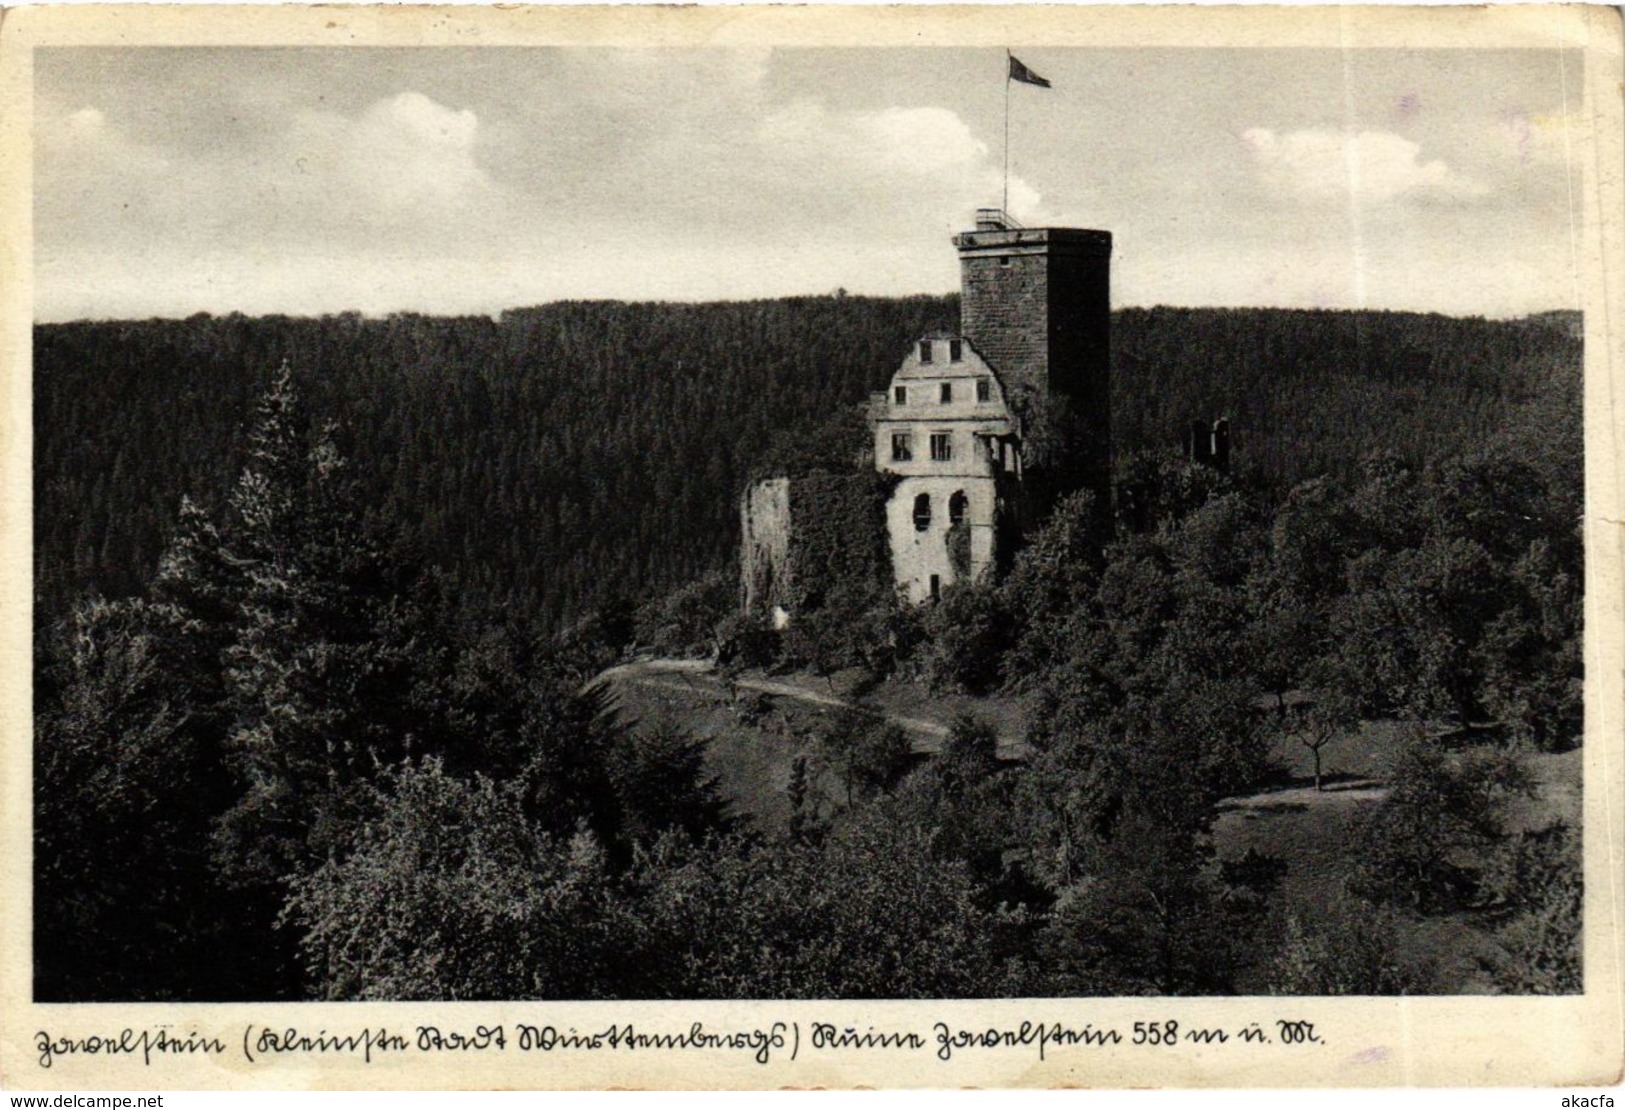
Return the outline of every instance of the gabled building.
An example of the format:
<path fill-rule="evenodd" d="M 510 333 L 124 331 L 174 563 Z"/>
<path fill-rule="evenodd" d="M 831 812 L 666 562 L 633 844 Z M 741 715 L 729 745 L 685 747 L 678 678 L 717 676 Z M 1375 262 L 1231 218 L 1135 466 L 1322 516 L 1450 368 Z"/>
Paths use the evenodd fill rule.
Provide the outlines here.
<path fill-rule="evenodd" d="M 876 468 L 901 478 L 887 506 L 887 528 L 893 572 L 900 588 L 915 602 L 936 598 L 945 586 L 978 579 L 992 570 L 999 548 L 997 531 L 1010 517 L 1008 499 L 1018 488 L 1021 464 L 1020 440 L 998 376 L 965 337 L 944 335 L 921 338 L 891 380 L 888 391 L 872 400 Z"/>

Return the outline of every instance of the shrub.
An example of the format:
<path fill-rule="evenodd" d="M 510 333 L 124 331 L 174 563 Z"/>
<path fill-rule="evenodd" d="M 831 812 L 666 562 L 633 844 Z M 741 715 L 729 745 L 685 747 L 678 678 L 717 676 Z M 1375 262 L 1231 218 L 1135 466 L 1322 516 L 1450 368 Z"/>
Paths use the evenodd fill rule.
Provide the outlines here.
<path fill-rule="evenodd" d="M 718 665 L 726 673 L 736 673 L 743 670 L 769 667 L 780 653 L 780 634 L 758 615 L 733 612 L 722 618 L 716 627 L 715 638 Z"/>
<path fill-rule="evenodd" d="M 604 977 L 605 856 L 595 840 L 584 831 L 566 842 L 551 838 L 526 819 L 520 791 L 478 776 L 469 782 L 447 775 L 437 760 L 393 770 L 374 796 L 374 812 L 354 850 L 293 881 L 286 916 L 301 931 L 301 949 L 318 997 L 332 999 L 444 1000 L 555 997 L 585 994 Z"/>
<path fill-rule="evenodd" d="M 1416 729 L 1396 753 L 1389 769 L 1390 793 L 1386 800 L 1364 819 L 1354 838 L 1366 846 L 1363 863 L 1351 880 L 1351 889 L 1370 900 L 1400 902 L 1423 912 L 1454 908 L 1479 897 L 1488 875 L 1493 873 L 1504 836 L 1503 804 L 1510 796 L 1532 794 L 1534 786 L 1520 757 L 1514 750 L 1481 748 L 1451 753 Z"/>
<path fill-rule="evenodd" d="M 664 598 L 641 607 L 634 617 L 637 642 L 662 654 L 677 656 L 705 656 L 717 651 L 716 635 L 720 624 L 737 608 L 737 586 L 735 576 L 722 572 L 716 572 L 686 585 Z"/>
<path fill-rule="evenodd" d="M 1288 916 L 1281 943 L 1266 972 L 1268 993 L 1283 995 L 1409 995 L 1431 993 L 1439 988 L 1439 969 L 1430 958 L 1409 951 L 1403 941 L 1401 918 L 1389 908 L 1338 901 L 1322 908 L 1312 920 Z"/>
<path fill-rule="evenodd" d="M 835 713 L 828 720 L 819 738 L 828 764 L 846 787 L 848 804 L 857 796 L 890 791 L 909 770 L 912 758 L 912 745 L 901 727 L 884 719 L 849 710 Z"/>
<path fill-rule="evenodd" d="M 1579 993 L 1583 988 L 1583 881 L 1580 837 L 1569 826 L 1555 826 L 1515 838 L 1505 854 L 1506 866 L 1503 877 L 1509 901 L 1518 911 L 1494 934 L 1500 950 L 1488 961 L 1497 988 L 1512 993 Z"/>
<path fill-rule="evenodd" d="M 978 583 L 955 586 L 947 590 L 939 603 L 927 610 L 924 622 L 927 644 L 923 658 L 925 676 L 933 689 L 947 692 L 986 693 L 999 686 L 1002 657 L 1008 646 L 1010 625 L 991 586 Z"/>

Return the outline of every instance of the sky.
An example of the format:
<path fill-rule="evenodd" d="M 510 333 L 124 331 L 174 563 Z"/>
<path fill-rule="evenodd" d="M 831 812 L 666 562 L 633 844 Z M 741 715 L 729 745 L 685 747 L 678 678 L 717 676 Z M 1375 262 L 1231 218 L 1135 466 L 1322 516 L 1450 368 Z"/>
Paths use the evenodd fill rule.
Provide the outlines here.
<path fill-rule="evenodd" d="M 1003 50 L 923 47 L 633 50 L 445 48 L 51 48 L 35 52 L 35 317 L 44 321 L 224 313 L 485 313 L 561 299 L 713 300 L 830 292 L 894 295 L 953 291 L 959 278 L 950 236 L 1004 194 L 1006 80 Z M 1100 227 L 1114 233 L 1114 304 L 1402 308 L 1499 317 L 1576 306 L 1578 56 L 1553 50 L 1084 49 L 1029 46 L 1015 53 L 1053 87 L 1009 87 L 1009 209 L 1026 226 Z"/>

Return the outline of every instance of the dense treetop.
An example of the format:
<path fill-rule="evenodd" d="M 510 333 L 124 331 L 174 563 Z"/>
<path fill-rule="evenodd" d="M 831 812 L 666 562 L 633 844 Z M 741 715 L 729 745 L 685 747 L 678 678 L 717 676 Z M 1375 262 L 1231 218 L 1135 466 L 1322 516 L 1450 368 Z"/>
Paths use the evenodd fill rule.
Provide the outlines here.
<path fill-rule="evenodd" d="M 147 581 L 172 530 L 183 493 L 217 506 L 234 478 L 239 439 L 253 401 L 285 359 L 318 420 L 336 422 L 368 515 L 450 572 L 464 596 L 512 607 L 555 629 L 614 599 L 647 600 L 730 563 L 737 543 L 737 496 L 748 476 L 771 456 L 821 454 L 805 434 L 881 389 L 915 335 L 953 324 L 954 297 L 893 299 L 835 296 L 713 304 L 569 302 L 486 317 L 224 317 L 41 325 L 35 331 L 36 571 L 41 617 L 59 616 L 68 600 L 86 591 L 126 597 Z M 1382 449 L 1419 463 L 1423 451 L 1466 449 L 1511 433 L 1542 409 L 1578 413 L 1579 345 L 1561 319 L 1500 322 L 1413 314 L 1160 308 L 1120 310 L 1114 322 L 1114 415 L 1118 463 L 1138 450 L 1175 448 L 1188 421 L 1231 418 L 1238 466 L 1278 491 L 1324 471 L 1348 473 L 1360 456 Z"/>
<path fill-rule="evenodd" d="M 764 466 L 824 474 L 859 519 L 875 494 L 859 455 L 862 395 L 949 302 L 830 299 L 710 306 L 559 305 L 493 320 L 212 320 L 40 328 L 36 388 L 40 632 L 35 662 L 35 992 L 38 999 L 1012 997 L 1115 994 L 1573 991 L 1579 986 L 1580 860 L 1572 821 L 1531 818 L 1532 758 L 1561 758 L 1580 739 L 1582 559 L 1578 348 L 1562 320 L 1498 323 L 1387 315 L 1151 310 L 1119 315 L 1119 514 L 1108 518 L 1085 492 L 1062 499 L 1000 579 L 950 588 L 936 606 L 903 606 L 868 557 L 831 548 L 831 582 L 782 635 L 738 611 L 728 569 L 739 488 Z M 857 705 L 781 735 L 799 748 L 782 786 L 790 817 L 781 829 L 732 808 L 699 741 L 672 720 L 633 725 L 597 676 L 635 641 L 669 653 L 712 654 L 723 679 L 755 664 L 1028 698 L 1023 761 L 1001 763 L 996 729 L 963 714 L 923 762 L 901 729 Z M 1314 900 L 1282 892 L 1313 869 L 1297 848 L 1219 859 L 1212 834 L 1224 801 L 1281 785 L 1280 747 L 1312 750 L 1317 794 L 1379 717 L 1402 729 L 1382 781 L 1341 825 L 1351 850 Z M 1480 930 L 1477 977 L 1414 960 L 1414 937 L 1445 917 Z M 1241 438 L 1233 474 L 1178 459 L 1180 425 L 1228 415 Z M 740 728 L 767 711 L 732 698 Z"/>

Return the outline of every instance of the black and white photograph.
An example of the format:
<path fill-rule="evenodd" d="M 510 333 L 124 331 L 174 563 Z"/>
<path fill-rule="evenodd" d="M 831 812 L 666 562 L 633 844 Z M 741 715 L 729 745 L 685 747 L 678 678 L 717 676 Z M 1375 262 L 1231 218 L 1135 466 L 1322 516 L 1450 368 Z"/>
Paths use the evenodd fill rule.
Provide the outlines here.
<path fill-rule="evenodd" d="M 895 1050 L 869 1067 L 911 1069 L 1000 1038 L 1017 999 L 1055 1023 L 1046 1059 L 1089 1080 L 1083 1046 L 1186 1055 L 1170 1075 L 1200 1076 L 1199 1046 L 1277 1047 L 1316 1006 L 1544 999 L 1607 1018 L 1572 1055 L 1494 1048 L 1594 1082 L 1619 1068 L 1618 812 L 1619 713 L 1597 708 L 1598 645 L 1617 635 L 1618 565 L 1597 594 L 1598 526 L 1614 501 L 1608 269 L 1599 155 L 1618 157 L 1618 114 L 1619 14 L 1553 9 L 1286 14 L 1278 42 L 1211 12 L 1131 43 L 1017 10 L 873 9 L 846 33 L 742 33 L 721 11 L 665 14 L 683 33 L 549 34 L 545 11 L 505 39 L 472 15 L 461 39 L 420 10 L 418 38 L 309 9 L 287 35 L 41 35 L 27 57 L 30 273 L 7 466 L 28 499 L 5 524 L 25 596 L 6 598 L 27 712 L 8 715 L 7 758 L 32 811 L 8 816 L 26 955 L 18 1022 L 25 1086 L 89 1066 L 83 1021 L 106 1006 L 175 1016 L 175 1004 L 275 1004 L 291 1039 L 305 1005 L 393 1003 L 486 1003 L 515 1040 L 532 1003 L 835 1003 L 851 1027 L 795 1026 L 795 1045 Z M 951 1005 L 955 1019 L 874 1017 L 888 1001 Z M 1259 1005 L 1243 1022 L 1186 1018 L 1245 998 Z M 621 1026 L 572 1016 L 570 1038 Z M 1368 1058 L 1380 1083 L 1406 1047 Z"/>

